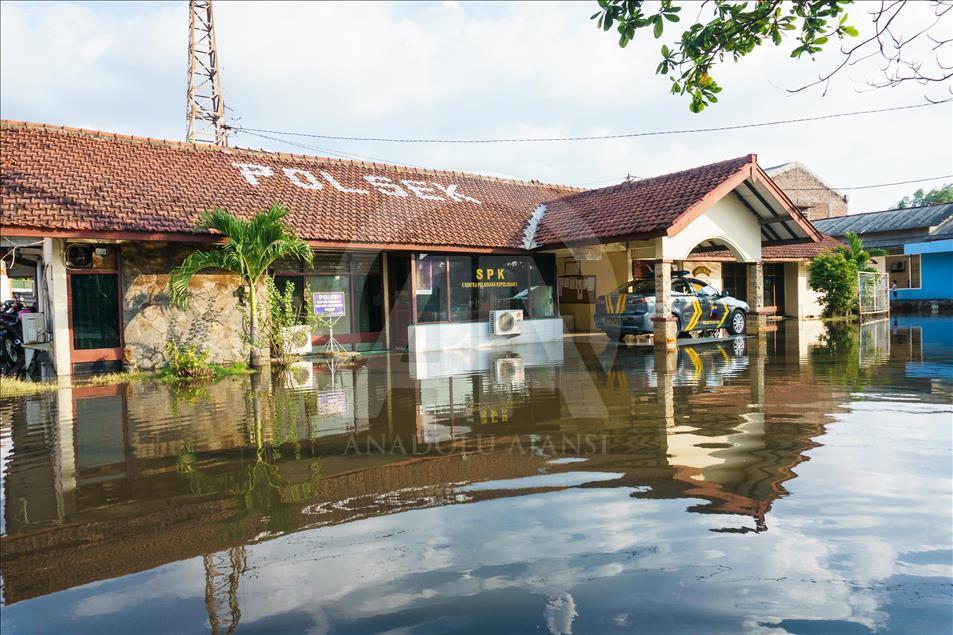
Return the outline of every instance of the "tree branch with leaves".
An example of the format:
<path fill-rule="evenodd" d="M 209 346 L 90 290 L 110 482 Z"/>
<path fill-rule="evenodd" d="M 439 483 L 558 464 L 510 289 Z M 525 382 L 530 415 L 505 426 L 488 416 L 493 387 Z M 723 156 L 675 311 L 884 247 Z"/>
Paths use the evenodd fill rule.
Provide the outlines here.
<path fill-rule="evenodd" d="M 650 29 L 656 39 L 661 39 L 668 26 L 681 22 L 684 8 L 698 6 L 698 14 L 693 24 L 682 30 L 678 38 L 662 44 L 656 73 L 671 80 L 671 93 L 690 97 L 690 110 L 696 113 L 717 102 L 722 88 L 713 76 L 714 67 L 729 59 L 736 63 L 768 42 L 776 46 L 791 42 L 791 58 L 812 58 L 833 40 L 846 42 L 860 35 L 846 12 L 853 0 L 759 0 L 753 3 L 736 0 L 706 0 L 698 4 L 668 0 L 650 4 L 644 0 L 598 0 L 599 11 L 591 16 L 602 30 L 617 29 L 620 47 L 626 47 L 642 31 Z M 953 39 L 950 34 L 953 0 L 933 0 L 919 5 L 929 5 L 931 11 L 926 16 L 927 25 L 906 37 L 896 28 L 896 18 L 913 6 L 905 0 L 880 1 L 868 15 L 872 25 L 872 35 L 851 46 L 842 46 L 843 59 L 829 71 L 821 74 L 816 81 L 789 90 L 794 93 L 819 84 L 826 86 L 844 68 L 878 55 L 883 59 L 882 79 L 868 81 L 869 87 L 878 88 L 913 81 L 925 84 L 947 82 L 953 75 Z M 910 44 L 929 38 L 931 49 L 926 57 L 909 53 Z"/>

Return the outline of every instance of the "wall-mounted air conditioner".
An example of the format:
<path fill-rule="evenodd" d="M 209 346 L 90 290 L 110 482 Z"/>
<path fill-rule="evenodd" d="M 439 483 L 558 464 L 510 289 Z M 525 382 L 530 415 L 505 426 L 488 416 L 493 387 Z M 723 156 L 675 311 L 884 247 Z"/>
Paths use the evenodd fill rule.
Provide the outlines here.
<path fill-rule="evenodd" d="M 490 312 L 489 316 L 490 324 L 490 334 L 499 336 L 506 335 L 513 335 L 522 333 L 523 310 L 495 310 Z"/>

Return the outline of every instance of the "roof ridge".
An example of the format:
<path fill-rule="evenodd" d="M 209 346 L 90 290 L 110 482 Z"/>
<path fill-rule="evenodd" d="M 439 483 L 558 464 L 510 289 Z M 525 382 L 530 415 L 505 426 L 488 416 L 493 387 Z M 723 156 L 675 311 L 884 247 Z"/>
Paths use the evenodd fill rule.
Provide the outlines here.
<path fill-rule="evenodd" d="M 713 166 L 730 163 L 744 159 L 746 163 L 752 163 L 756 164 L 756 154 L 750 152 L 749 154 L 729 159 L 714 162 L 697 166 L 631 181 L 627 181 L 599 188 L 584 190 L 565 196 L 561 200 L 573 199 L 584 195 L 604 193 L 612 191 L 619 191 L 669 177 L 705 169 Z"/>
<path fill-rule="evenodd" d="M 473 172 L 453 170 L 444 170 L 399 164 L 373 162 L 332 157 L 256 149 L 237 146 L 233 147 L 221 147 L 206 143 L 172 140 L 61 125 L 6 119 L 0 119 L 0 129 L 32 129 L 61 134 L 80 136 L 104 140 L 118 141 L 206 152 L 219 152 L 229 154 L 262 155 L 293 160 L 301 160 L 327 162 L 365 167 L 380 167 L 397 168 L 422 174 L 456 176 L 464 176 L 488 181 L 561 190 L 571 194 L 588 191 L 580 187 L 554 183 L 548 183 L 533 179 L 519 179 L 486 175 Z"/>

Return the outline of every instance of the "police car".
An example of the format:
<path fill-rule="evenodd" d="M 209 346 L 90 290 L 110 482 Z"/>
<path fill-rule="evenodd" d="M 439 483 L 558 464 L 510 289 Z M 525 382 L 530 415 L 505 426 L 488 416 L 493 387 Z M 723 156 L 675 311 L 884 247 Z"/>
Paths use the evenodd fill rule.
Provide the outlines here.
<path fill-rule="evenodd" d="M 749 307 L 746 303 L 730 296 L 727 292 L 720 292 L 706 282 L 688 277 L 689 271 L 675 271 L 673 276 L 671 293 L 672 297 L 671 314 L 676 318 L 678 333 L 697 334 L 719 331 L 724 328 L 730 335 L 739 335 L 745 332 L 746 317 Z M 595 310 L 595 325 L 612 339 L 621 340 L 625 335 L 654 333 L 652 319 L 655 315 L 655 279 L 638 279 L 627 282 L 608 294 L 597 298 Z"/>

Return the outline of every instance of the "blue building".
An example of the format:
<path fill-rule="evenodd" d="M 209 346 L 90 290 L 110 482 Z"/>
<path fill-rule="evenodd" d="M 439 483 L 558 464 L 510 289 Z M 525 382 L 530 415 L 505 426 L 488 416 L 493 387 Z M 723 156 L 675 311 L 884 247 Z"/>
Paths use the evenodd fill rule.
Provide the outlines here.
<path fill-rule="evenodd" d="M 841 238 L 848 232 L 854 232 L 864 240 L 865 246 L 885 249 L 889 254 L 877 260 L 877 268 L 889 274 L 892 304 L 925 301 L 953 301 L 953 203 L 932 206 L 865 213 L 814 221 L 815 226 L 826 234 Z"/>

